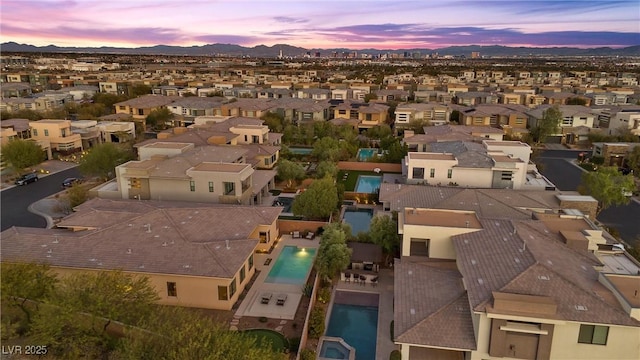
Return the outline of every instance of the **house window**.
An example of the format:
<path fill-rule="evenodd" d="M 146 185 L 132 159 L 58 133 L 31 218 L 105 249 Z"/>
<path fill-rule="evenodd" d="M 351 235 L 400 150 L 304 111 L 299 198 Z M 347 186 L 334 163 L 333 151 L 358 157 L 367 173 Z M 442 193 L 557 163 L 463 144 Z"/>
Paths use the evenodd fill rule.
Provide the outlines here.
<path fill-rule="evenodd" d="M 249 266 L 249 270 L 251 270 L 253 267 L 254 260 L 253 257 L 253 253 L 249 258 L 248 262 Z"/>
<path fill-rule="evenodd" d="M 346 110 L 338 110 L 338 114 L 341 115 L 346 115 Z"/>
<path fill-rule="evenodd" d="M 413 170 L 413 174 L 412 178 L 415 179 L 424 179 L 424 168 L 414 167 Z"/>
<path fill-rule="evenodd" d="M 195 181 L 191 180 L 190 183 L 190 191 L 193 192 L 195 191 Z"/>
<path fill-rule="evenodd" d="M 430 177 L 433 178 L 435 177 L 435 170 L 436 169 L 432 168 L 430 170 Z"/>
<path fill-rule="evenodd" d="M 228 294 L 227 287 L 225 286 L 218 286 L 218 296 L 219 300 L 228 300 Z"/>
<path fill-rule="evenodd" d="M 367 121 L 371 121 L 372 119 L 372 114 L 365 114 L 365 120 Z"/>
<path fill-rule="evenodd" d="M 587 325 L 581 324 L 579 334 L 578 343 L 589 344 L 602 345 L 606 345 L 607 341 L 609 327 L 605 326 L 591 325 Z"/>
<path fill-rule="evenodd" d="M 511 181 L 512 179 L 512 172 L 507 171 L 503 171 L 502 173 L 501 171 L 501 180 L 506 181 Z"/>
<path fill-rule="evenodd" d="M 248 135 L 244 135 L 244 141 L 247 142 L 248 142 Z"/>
<path fill-rule="evenodd" d="M 138 115 L 144 115 L 144 109 L 138 109 L 137 112 Z"/>
<path fill-rule="evenodd" d="M 126 110 L 126 106 L 124 106 L 120 105 L 119 108 L 119 110 Z"/>
<path fill-rule="evenodd" d="M 236 291 L 236 280 L 234 277 L 229 287 L 230 297 L 233 297 Z"/>
<path fill-rule="evenodd" d="M 235 195 L 235 183 L 233 182 L 224 182 L 224 195 Z"/>
<path fill-rule="evenodd" d="M 208 182 L 209 192 L 214 192 L 214 183 L 211 181 Z"/>
<path fill-rule="evenodd" d="M 450 179 L 452 178 L 452 169 L 448 169 L 447 178 Z"/>
<path fill-rule="evenodd" d="M 38 132 L 37 129 L 33 129 L 32 133 L 33 131 L 33 136 L 38 136 Z"/>
<path fill-rule="evenodd" d="M 252 138 L 252 143 L 259 143 L 260 141 L 260 140 L 259 136 L 253 135 Z"/>
<path fill-rule="evenodd" d="M 243 266 L 240 271 L 240 283 L 241 283 L 245 280 L 246 276 L 246 271 L 244 266 Z"/>
<path fill-rule="evenodd" d="M 266 232 L 261 232 L 259 233 L 260 243 L 268 243 L 268 233 Z"/>
<path fill-rule="evenodd" d="M 177 297 L 177 290 L 176 283 L 174 282 L 167 282 L 167 295 L 171 297 Z"/>
<path fill-rule="evenodd" d="M 44 136 L 49 136 L 49 132 L 48 129 L 44 129 Z"/>

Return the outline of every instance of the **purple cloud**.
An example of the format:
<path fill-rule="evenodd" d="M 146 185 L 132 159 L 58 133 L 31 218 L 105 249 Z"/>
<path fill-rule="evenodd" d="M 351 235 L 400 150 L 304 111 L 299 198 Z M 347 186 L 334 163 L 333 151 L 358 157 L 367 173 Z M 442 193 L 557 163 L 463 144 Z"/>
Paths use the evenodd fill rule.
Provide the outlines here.
<path fill-rule="evenodd" d="M 301 18 L 297 18 L 285 16 L 278 16 L 273 18 L 275 21 L 280 23 L 297 24 L 307 23 L 310 21 L 307 19 Z"/>

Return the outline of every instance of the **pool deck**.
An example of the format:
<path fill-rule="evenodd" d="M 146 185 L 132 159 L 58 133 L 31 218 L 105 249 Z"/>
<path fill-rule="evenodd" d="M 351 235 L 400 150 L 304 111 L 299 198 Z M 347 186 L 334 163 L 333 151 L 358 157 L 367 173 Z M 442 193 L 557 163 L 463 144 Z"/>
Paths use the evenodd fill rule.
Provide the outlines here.
<path fill-rule="evenodd" d="M 320 237 L 310 240 L 302 238 L 293 238 L 289 235 L 282 235 L 276 246 L 270 254 L 254 254 L 254 263 L 257 269 L 260 273 L 256 280 L 237 310 L 234 317 L 239 319 L 243 316 L 264 317 L 275 319 L 293 320 L 302 297 L 302 291 L 304 284 L 298 285 L 270 283 L 264 283 L 272 266 L 274 265 L 284 246 L 291 245 L 301 247 L 318 249 L 319 245 L 319 241 Z M 274 296 L 268 304 L 262 304 L 261 299 L 263 293 L 270 293 Z M 276 305 L 276 299 L 279 294 L 287 294 L 287 299 L 284 305 Z M 269 265 L 265 265 L 266 258 L 271 258 L 272 260 Z"/>
<path fill-rule="evenodd" d="M 376 349 L 376 360 L 388 360 L 392 350 L 399 349 L 392 341 L 390 335 L 390 324 L 393 319 L 393 296 L 394 292 L 393 277 L 393 269 L 381 269 L 379 273 L 379 278 L 377 286 L 371 286 L 370 284 L 362 285 L 358 283 L 340 281 L 334 286 L 334 290 L 331 301 L 331 308 L 335 299 L 335 291 L 351 291 L 358 292 L 375 293 L 379 294 L 378 313 L 378 319 Z M 327 319 L 330 314 L 328 312 Z"/>

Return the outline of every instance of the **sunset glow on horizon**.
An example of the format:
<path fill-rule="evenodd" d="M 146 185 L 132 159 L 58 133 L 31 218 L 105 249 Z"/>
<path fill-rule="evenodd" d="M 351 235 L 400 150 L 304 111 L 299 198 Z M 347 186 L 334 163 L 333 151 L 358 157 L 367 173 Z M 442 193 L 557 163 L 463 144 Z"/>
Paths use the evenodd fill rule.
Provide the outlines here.
<path fill-rule="evenodd" d="M 222 43 L 246 46 L 285 44 L 311 49 L 341 48 L 360 49 L 370 48 L 383 49 L 440 48 L 450 46 L 479 45 L 530 46 L 541 47 L 564 46 L 585 48 L 605 46 L 616 47 L 640 45 L 640 1 L 555 1 L 390 1 L 382 0 L 364 1 L 354 0 L 332 1 L 220 1 L 112 0 L 2 0 L 0 30 L 3 42 L 11 41 L 39 46 L 52 45 L 86 47 L 112 46 L 117 47 L 135 47 L 161 45 L 189 46 Z"/>

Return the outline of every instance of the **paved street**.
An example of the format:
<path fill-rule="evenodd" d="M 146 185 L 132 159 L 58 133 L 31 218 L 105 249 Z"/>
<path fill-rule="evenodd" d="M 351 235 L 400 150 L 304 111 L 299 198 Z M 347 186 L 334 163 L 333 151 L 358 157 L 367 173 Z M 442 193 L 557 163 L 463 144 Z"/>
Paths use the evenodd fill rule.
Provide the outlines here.
<path fill-rule="evenodd" d="M 571 150 L 546 150 L 541 153 L 539 158 L 543 165 L 542 172 L 550 181 L 554 183 L 559 190 L 569 191 L 577 189 L 581 179 L 582 170 L 569 162 L 575 160 L 581 151 Z M 619 231 L 622 238 L 629 243 L 637 242 L 640 237 L 640 205 L 637 201 L 632 201 L 627 205 L 607 208 L 599 214 L 598 219 L 602 223 L 615 228 Z"/>
<path fill-rule="evenodd" d="M 28 211 L 28 207 L 36 201 L 61 191 L 61 185 L 64 179 L 70 177 L 80 177 L 79 169 L 75 167 L 57 173 L 41 177 L 39 181 L 23 186 L 16 186 L 12 188 L 4 190 L 0 193 L 1 219 L 1 231 L 5 230 L 13 226 L 39 227 L 43 228 L 47 226 L 45 219 Z"/>

